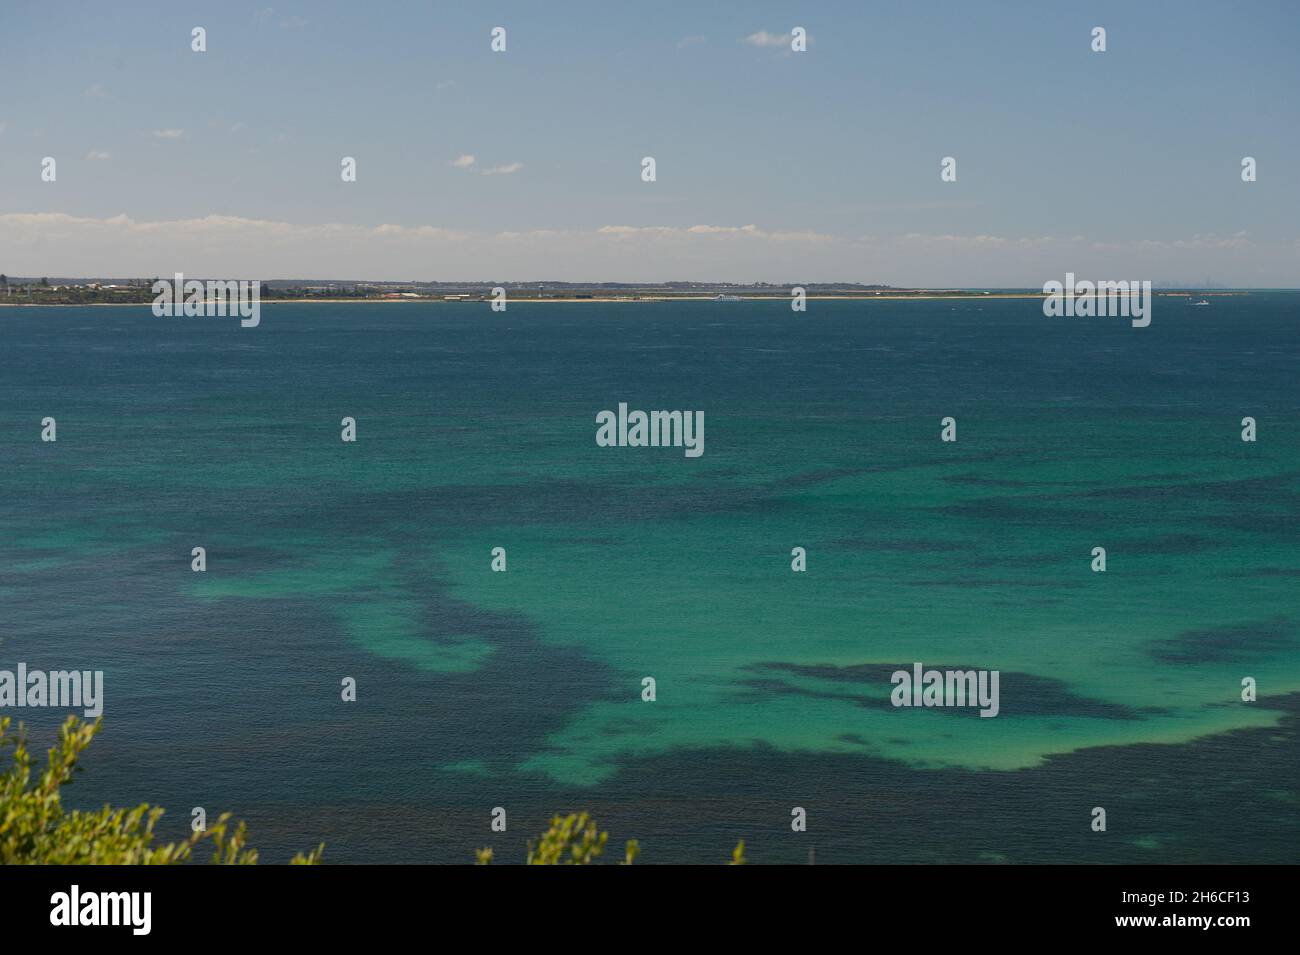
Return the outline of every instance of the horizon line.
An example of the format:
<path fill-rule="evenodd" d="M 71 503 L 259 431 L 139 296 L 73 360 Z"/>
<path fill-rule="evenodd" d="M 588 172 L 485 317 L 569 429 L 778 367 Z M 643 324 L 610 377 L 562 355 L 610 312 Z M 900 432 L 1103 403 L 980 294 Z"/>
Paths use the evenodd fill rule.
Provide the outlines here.
<path fill-rule="evenodd" d="M 669 289 L 678 287 L 735 288 L 850 288 L 886 291 L 1043 291 L 1040 285 L 894 285 L 882 282 L 844 281 L 799 281 L 777 282 L 762 280 L 747 282 L 683 279 L 646 282 L 611 280 L 580 281 L 547 279 L 389 279 L 322 277 L 269 277 L 255 280 L 265 284 L 333 284 L 391 286 L 470 287 L 519 286 L 567 289 L 607 288 L 636 289 Z M 177 273 L 127 276 L 99 275 L 62 275 L 48 273 L 44 275 L 7 275 L 8 282 L 110 282 L 149 283 L 160 280 L 171 281 Z M 1203 284 L 1152 280 L 1152 289 L 1163 291 L 1300 291 L 1300 286 L 1237 286 L 1208 282 Z M 229 275 L 215 276 L 181 272 L 186 278 L 198 281 L 227 281 Z"/>

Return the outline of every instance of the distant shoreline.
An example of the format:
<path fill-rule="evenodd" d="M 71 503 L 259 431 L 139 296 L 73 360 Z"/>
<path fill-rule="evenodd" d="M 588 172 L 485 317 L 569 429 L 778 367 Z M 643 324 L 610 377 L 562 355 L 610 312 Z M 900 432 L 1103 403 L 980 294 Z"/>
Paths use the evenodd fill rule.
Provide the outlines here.
<path fill-rule="evenodd" d="M 787 295 L 743 295 L 736 301 L 718 301 L 714 295 L 685 295 L 624 297 L 540 298 L 532 297 L 506 298 L 509 305 L 530 304 L 641 304 L 691 301 L 733 305 L 751 301 L 789 301 L 791 296 Z M 1031 292 L 947 293 L 937 291 L 912 294 L 875 294 L 807 295 L 808 301 L 909 301 L 1043 299 L 1046 293 Z M 445 299 L 432 297 L 394 298 L 309 297 L 305 298 L 263 298 L 260 305 L 285 304 L 406 304 L 481 305 L 491 303 L 492 299 Z M 94 302 L 80 303 L 0 302 L 0 308 L 91 307 L 151 307 L 151 302 Z M 1250 294 L 1247 290 L 1195 291 L 1168 290 L 1155 292 L 1155 296 L 1180 298 L 1241 296 Z"/>

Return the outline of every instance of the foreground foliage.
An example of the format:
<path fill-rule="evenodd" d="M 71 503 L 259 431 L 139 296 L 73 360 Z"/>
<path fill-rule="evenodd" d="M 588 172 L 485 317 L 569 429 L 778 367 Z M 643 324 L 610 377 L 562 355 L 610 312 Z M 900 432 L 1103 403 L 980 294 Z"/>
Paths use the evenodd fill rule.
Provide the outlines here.
<path fill-rule="evenodd" d="M 0 775 L 0 864 L 77 864 L 152 865 L 181 863 L 190 860 L 204 841 L 213 848 L 212 862 L 220 864 L 257 864 L 258 851 L 248 846 L 245 823 L 234 824 L 230 813 L 224 814 L 203 832 L 195 832 L 183 843 L 154 844 L 154 829 L 165 810 L 144 804 L 129 809 L 106 806 L 95 812 L 63 809 L 60 790 L 79 770 L 78 759 L 100 729 L 100 720 L 89 724 L 71 715 L 60 728 L 58 743 L 49 750 L 46 768 L 33 780 L 34 763 L 21 728 L 16 735 L 10 735 L 10 718 L 0 718 L 0 751 L 13 746 L 12 765 Z M 323 844 L 309 854 L 296 854 L 291 864 L 318 864 L 323 850 Z"/>
<path fill-rule="evenodd" d="M 608 832 L 600 831 L 587 812 L 552 817 L 550 828 L 536 840 L 528 840 L 526 865 L 593 865 L 603 853 L 609 838 Z M 640 853 L 639 842 L 633 838 L 625 844 L 624 857 L 620 865 L 632 865 Z M 476 863 L 480 865 L 490 864 L 495 856 L 491 847 L 476 850 Z M 744 855 L 744 840 L 734 848 L 730 865 L 744 865 L 747 861 Z"/>

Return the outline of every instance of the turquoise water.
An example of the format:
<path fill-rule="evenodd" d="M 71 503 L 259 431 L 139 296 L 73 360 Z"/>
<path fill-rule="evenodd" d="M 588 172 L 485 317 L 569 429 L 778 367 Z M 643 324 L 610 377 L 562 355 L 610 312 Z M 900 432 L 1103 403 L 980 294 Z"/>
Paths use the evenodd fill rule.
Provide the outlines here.
<path fill-rule="evenodd" d="M 755 861 L 884 862 L 1296 861 L 1300 847 L 1296 721 L 1300 698 L 1300 387 L 1296 377 L 1300 294 L 1257 292 L 1190 309 L 1181 298 L 1158 298 L 1149 329 L 1114 320 L 1047 320 L 1036 301 L 815 302 L 800 316 L 783 303 L 512 304 L 505 315 L 467 304 L 267 304 L 256 330 L 225 319 L 155 319 L 146 308 L 5 309 L 0 314 L 0 667 L 104 669 L 106 726 L 75 789 L 86 802 L 158 800 L 179 832 L 193 806 L 240 811 L 269 859 L 326 840 L 332 861 L 467 861 L 478 844 L 509 860 L 554 809 L 593 808 L 616 841 L 639 837 L 646 861 L 718 861 L 743 837 Z M 890 672 L 912 665 L 1001 671 L 1000 715 L 889 706 Z M 623 401 L 634 408 L 703 410 L 707 450 L 597 447 L 595 413 Z M 17 713 L 46 735 L 61 713 Z M 492 807 L 508 808 L 509 833 L 488 831 Z M 792 806 L 808 809 L 808 832 L 790 832 Z M 208 572 L 190 572 L 190 549 L 207 548 Z M 940 442 L 940 418 L 957 418 L 957 442 Z M 341 417 L 357 419 L 358 442 L 340 442 Z M 58 419 L 58 442 L 38 440 L 44 416 Z M 1093 806 L 1107 808 L 1107 832 L 1089 831 Z M 793 546 L 807 548 L 808 572 L 790 571 Z M 358 680 L 358 702 L 340 701 L 342 677 Z M 1240 440 L 1245 415 L 1258 420 L 1258 442 Z M 507 549 L 508 572 L 490 572 L 495 546 Z M 1094 546 L 1107 548 L 1107 572 L 1090 571 Z M 1259 701 L 1240 701 L 1245 676 L 1258 681 Z M 642 677 L 657 680 L 657 701 L 641 702 Z"/>

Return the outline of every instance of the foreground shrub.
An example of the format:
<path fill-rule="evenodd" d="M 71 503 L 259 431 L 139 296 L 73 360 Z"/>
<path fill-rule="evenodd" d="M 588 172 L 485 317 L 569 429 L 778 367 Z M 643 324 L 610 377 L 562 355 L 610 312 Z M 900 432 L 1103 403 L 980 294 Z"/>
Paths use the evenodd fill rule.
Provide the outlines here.
<path fill-rule="evenodd" d="M 212 862 L 222 864 L 257 864 L 258 851 L 248 846 L 245 823 L 233 824 L 231 814 L 223 814 L 213 825 L 180 843 L 154 844 L 154 829 L 165 810 L 145 804 L 128 809 L 106 806 L 95 812 L 63 809 L 60 790 L 79 771 L 78 759 L 100 729 L 101 721 L 87 723 L 71 715 L 60 727 L 58 743 L 49 750 L 46 768 L 33 781 L 33 762 L 21 726 L 16 736 L 9 733 L 11 718 L 0 718 L 0 752 L 12 746 L 12 765 L 0 775 L 0 864 L 72 864 L 161 865 L 187 862 L 204 841 L 213 849 Z M 323 843 L 310 853 L 295 855 L 291 864 L 319 864 L 323 850 Z"/>
<path fill-rule="evenodd" d="M 554 817 L 548 830 L 536 840 L 528 840 L 526 865 L 593 865 L 603 853 L 608 840 L 608 833 L 600 831 L 587 812 Z M 639 842 L 634 839 L 626 842 L 622 865 L 631 865 L 640 854 Z M 476 850 L 476 863 L 480 865 L 490 864 L 495 856 L 491 847 Z M 743 839 L 735 848 L 729 865 L 746 864 Z"/>

